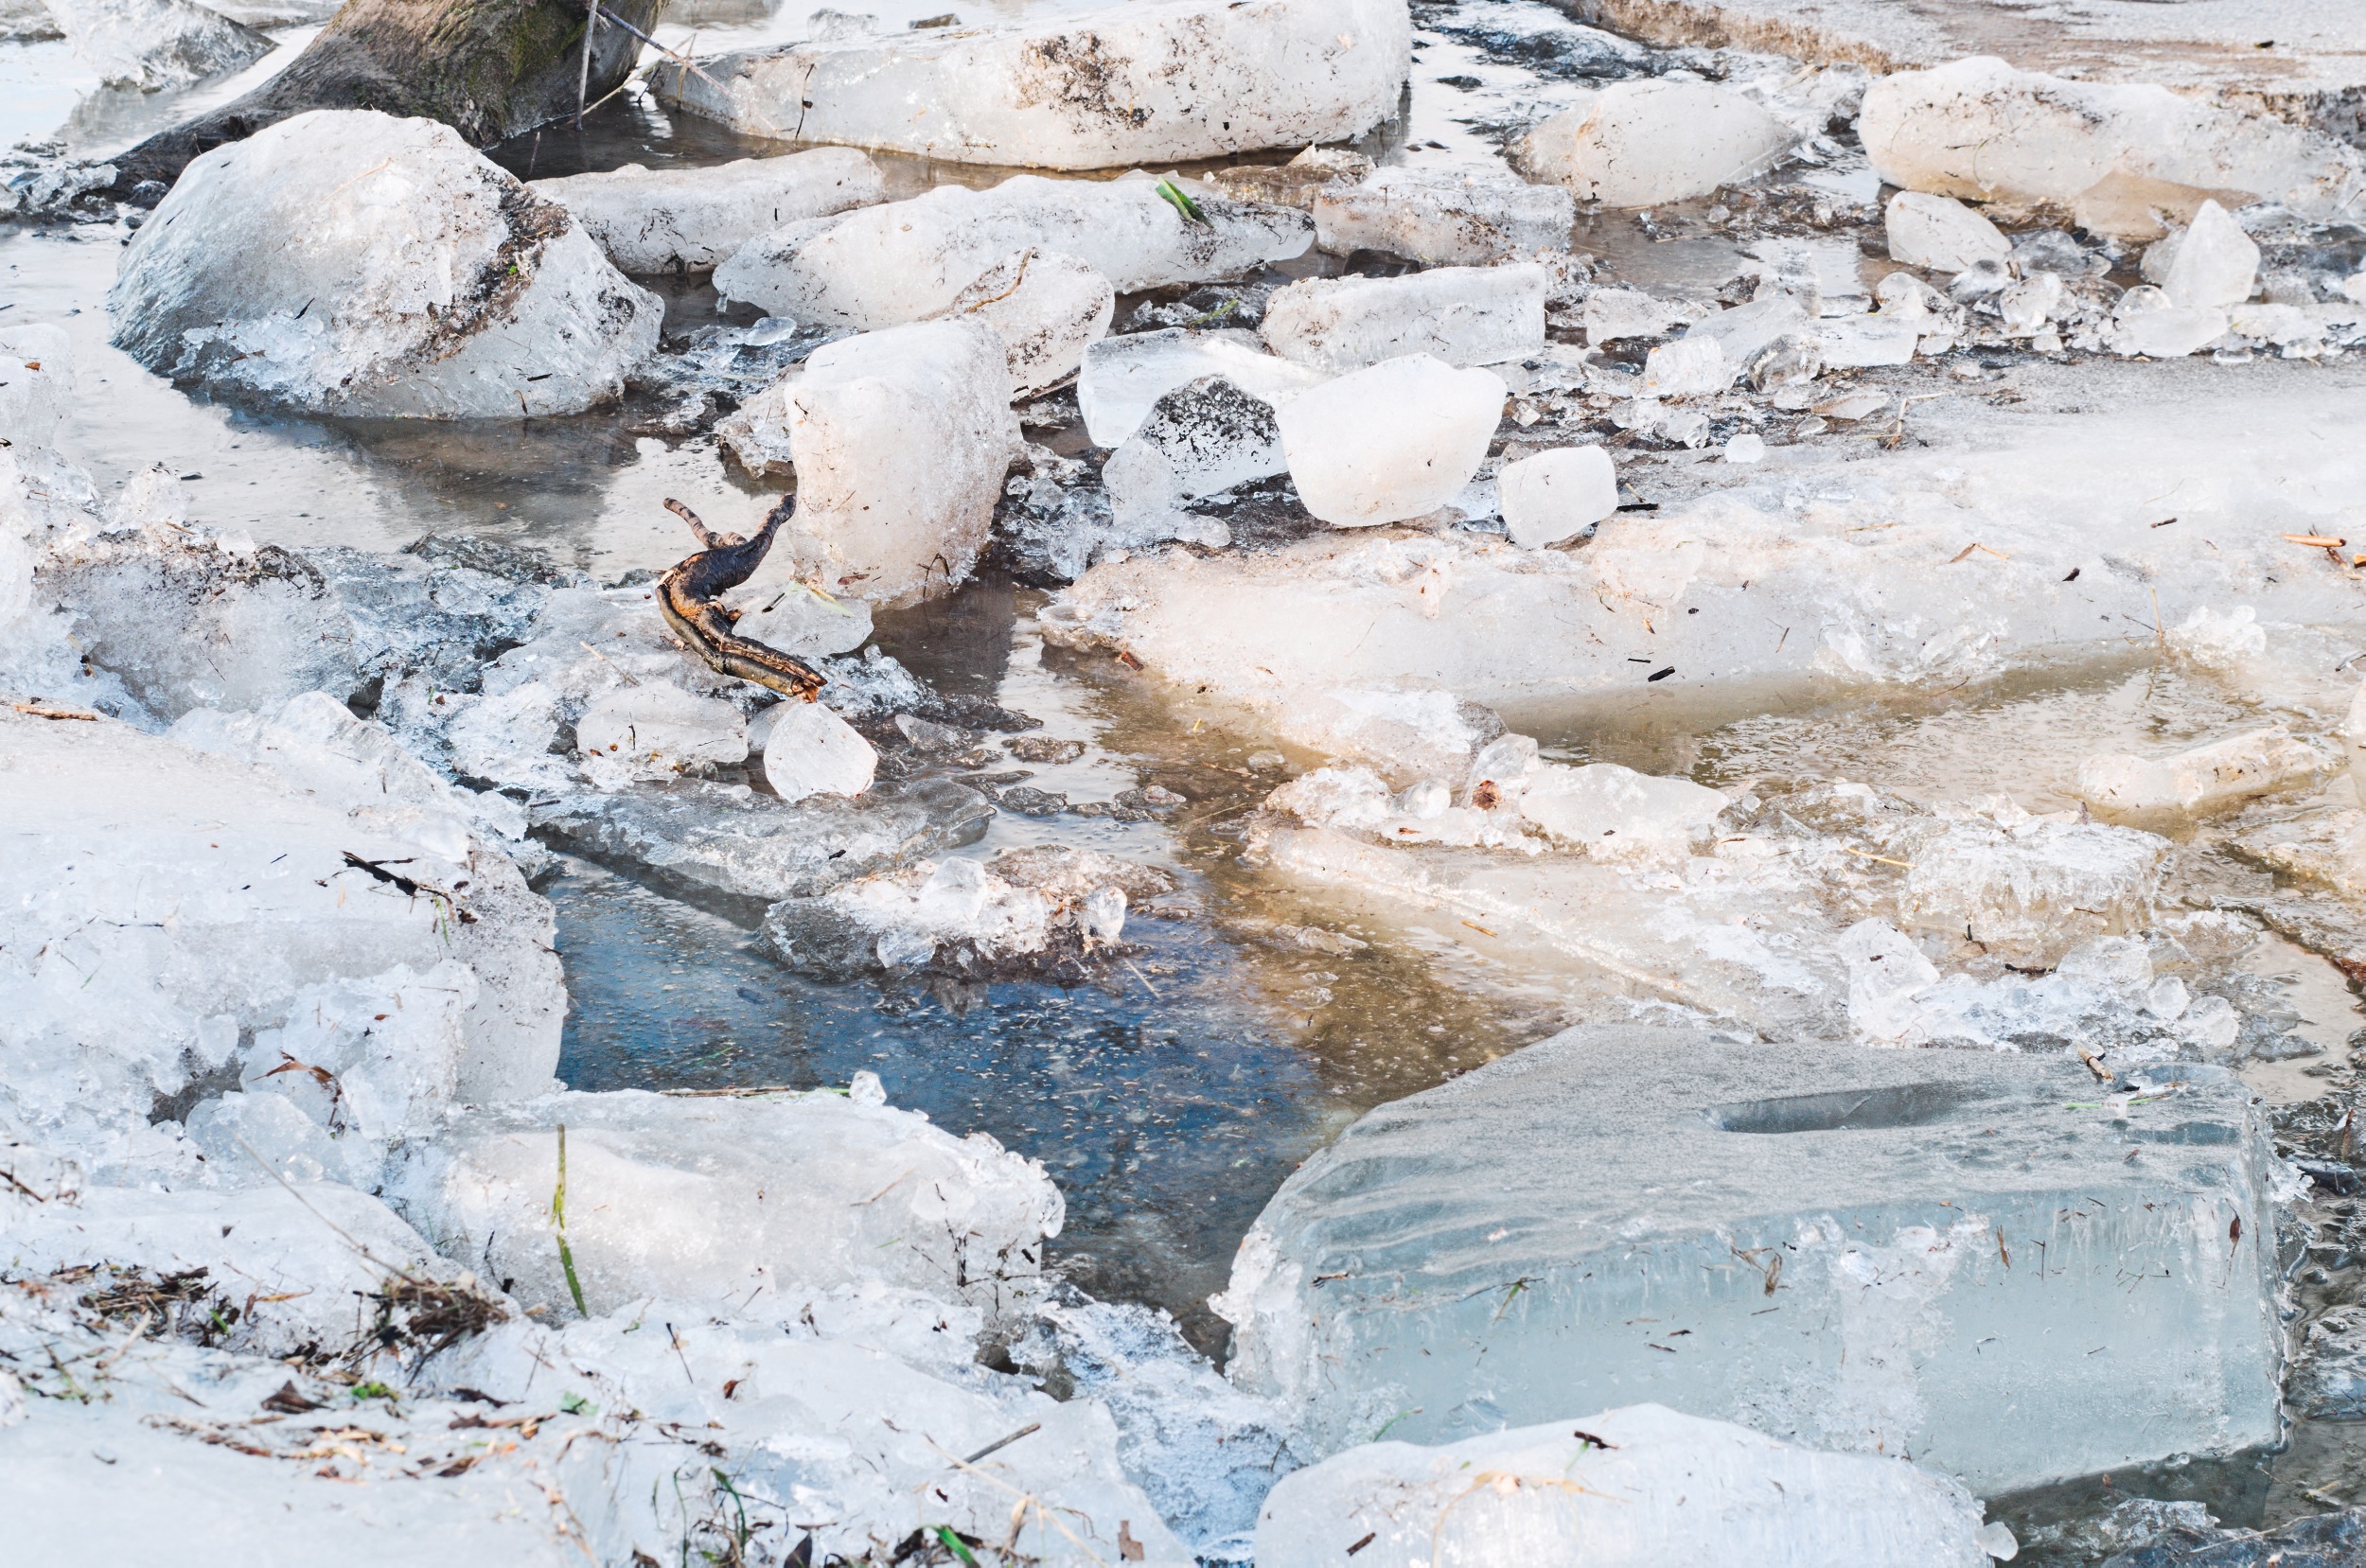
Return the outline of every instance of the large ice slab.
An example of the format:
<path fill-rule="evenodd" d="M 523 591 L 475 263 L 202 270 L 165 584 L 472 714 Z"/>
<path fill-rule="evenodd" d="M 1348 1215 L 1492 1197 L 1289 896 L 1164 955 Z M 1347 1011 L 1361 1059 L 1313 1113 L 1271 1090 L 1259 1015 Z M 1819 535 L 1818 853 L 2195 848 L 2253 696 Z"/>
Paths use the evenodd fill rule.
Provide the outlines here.
<path fill-rule="evenodd" d="M 628 273 L 657 273 L 680 266 L 691 272 L 710 271 L 754 238 L 788 223 L 822 217 L 885 200 L 884 177 L 869 157 L 852 149 L 823 148 L 778 157 L 737 160 L 711 167 L 653 170 L 633 163 L 614 170 L 532 182 L 531 190 L 566 207 L 615 266 Z"/>
<path fill-rule="evenodd" d="M 757 135 L 888 149 L 947 161 L 1070 169 L 1161 165 L 1268 148 L 1297 148 L 1354 137 L 1395 113 L 1412 51 L 1409 16 L 1401 0 L 1174 0 L 1000 28 L 944 28 L 746 51 L 702 62 L 696 71 L 661 65 L 652 80 L 662 102 Z"/>
<path fill-rule="evenodd" d="M 1606 518 L 1581 551 L 1525 551 L 1452 535 L 1424 538 L 1324 535 L 1268 554 L 1103 561 L 1038 617 L 1054 640 L 1129 653 L 1155 675 L 1271 714 L 1304 693 L 1413 681 L 1500 707 L 1575 698 L 1651 701 L 1708 682 L 1951 684 L 2035 662 L 2120 653 L 2128 621 L 2177 627 L 2202 610 L 2222 618 L 2250 606 L 2258 621 L 2304 625 L 2354 615 L 2357 590 L 2333 573 L 2297 572 L 2283 529 L 2341 529 L 2366 464 L 2342 433 L 2366 413 L 2366 396 L 2349 387 L 2259 391 L 2249 418 L 2229 421 L 2221 404 L 2135 377 L 2159 366 L 2079 365 L 2077 397 L 2110 401 L 2091 414 L 2050 400 L 2008 412 L 1949 401 L 1955 413 L 1918 425 L 1930 446 L 1880 457 L 1813 455 L 1721 492 Z M 2176 529 L 2152 497 L 2169 483 L 2186 486 Z M 2173 537 L 2198 521 L 2215 549 Z M 2287 520 L 2265 531 L 2246 522 L 2263 515 Z"/>
<path fill-rule="evenodd" d="M 1279 290 L 1267 303 L 1259 329 L 1266 344 L 1284 358 L 1335 373 L 1421 352 L 1458 366 L 1492 364 L 1536 353 L 1544 347 L 1548 275 L 1541 266 L 1514 265 L 1490 268 L 1437 268 L 1403 277 L 1309 278 Z"/>
<path fill-rule="evenodd" d="M 1017 421 L 1010 409 L 1011 365 L 1003 340 L 981 321 L 969 318 L 897 326 L 841 340 L 816 350 L 783 394 L 800 502 L 790 530 L 752 582 L 781 585 L 818 570 L 834 592 L 890 608 L 948 590 L 966 579 L 987 540 L 995 503 L 1020 444 Z"/>
<path fill-rule="evenodd" d="M 197 158 L 126 248 L 108 303 L 115 343 L 160 375 L 309 412 L 366 416 L 453 418 L 574 414 L 620 395 L 626 371 L 655 349 L 663 309 L 657 297 L 624 279 L 563 206 L 539 197 L 438 122 L 360 111 L 315 111 L 285 120 Z"/>
<path fill-rule="evenodd" d="M 2214 1067 L 2165 1068 L 2144 1095 L 2100 1086 L 2078 1061 L 1953 1052 L 1880 1052 L 1820 1044 L 1732 1046 L 1688 1031 L 1576 1029 L 1368 1117 L 1290 1178 L 1245 1240 L 1219 1310 L 1235 1323 L 1233 1378 L 1246 1389 L 1297 1401 L 1315 1450 L 1333 1453 L 1383 1427 L 1412 1441 L 1446 1441 L 1618 1402 L 1650 1401 L 1826 1450 L 1905 1454 L 1988 1493 L 2180 1454 L 2225 1453 L 2278 1440 L 2281 1349 L 2266 1130 L 2242 1083 Z"/>
<path fill-rule="evenodd" d="M 1519 164 L 1531 177 L 1569 186 L 1582 200 L 1617 207 L 1640 207 L 1698 197 L 1764 171 L 1798 142 L 1799 136 L 1746 93 L 1720 83 L 1652 79 L 1617 82 L 1579 95 L 1579 103 L 1544 120 L 1519 144 Z"/>
<path fill-rule="evenodd" d="M 1040 1284 L 1044 1241 L 1061 1229 L 1063 1200 L 1041 1168 L 979 1133 L 958 1139 L 917 1114 L 885 1106 L 875 1080 L 864 1075 L 852 1092 L 676 1099 L 639 1091 L 561 1095 L 503 1108 L 467 1111 L 405 1150 L 386 1187 L 391 1201 L 448 1256 L 467 1260 L 529 1306 L 563 1313 L 576 1298 L 595 1316 L 658 1295 L 743 1315 L 778 1309 L 781 1297 L 873 1281 L 962 1301 L 998 1315 Z M 559 1202 L 561 1128 L 565 1129 L 564 1205 Z"/>
<path fill-rule="evenodd" d="M 945 185 L 912 199 L 781 227 L 752 240 L 715 271 L 715 287 L 723 294 L 795 319 L 868 329 L 921 320 L 955 309 L 961 294 L 983 274 L 1031 248 L 1077 258 L 1122 292 L 1221 277 L 1303 254 L 1313 241 L 1313 226 L 1304 213 L 1200 195 L 1196 222 L 1158 194 L 1157 183 L 1144 176 L 1107 181 L 1063 181 L 1023 174 L 982 191 Z"/>
<path fill-rule="evenodd" d="M 1503 168 L 1418 168 L 1391 166 L 1355 184 L 1333 184 L 1319 190 L 1312 200 L 1318 244 L 1325 252 L 1345 256 L 1360 249 L 1378 250 L 1433 265 L 1486 265 L 1522 253 L 1567 247 L 1575 216 L 1575 197 L 1559 185 L 1527 184 Z"/>
<path fill-rule="evenodd" d="M 2358 153 L 2327 134 L 2158 86 L 2095 82 L 2019 70 L 1993 57 L 1974 57 L 1932 69 L 1880 76 L 1867 89 L 1858 124 L 1866 154 L 1883 181 L 1908 189 L 1975 199 L 2083 208 L 2086 227 L 2106 226 L 2112 209 L 2126 205 L 2143 238 L 2159 231 L 2147 209 L 2215 195 L 2281 202 L 2300 215 L 2331 218 L 2356 201 L 2366 178 Z M 2156 185 L 2149 201 L 2128 201 L 2114 187 Z"/>
<path fill-rule="evenodd" d="M 1261 1511 L 1256 1541 L 1259 1568 L 1332 1568 L 1349 1549 L 1374 1568 L 1428 1568 L 1434 1563 L 1581 1562 L 1588 1568 L 1650 1568 L 1671 1563 L 1745 1563 L 1763 1568 L 1986 1568 L 1979 1504 L 1961 1487 L 1896 1457 L 1821 1453 L 1779 1443 L 1755 1432 L 1648 1403 L 1518 1428 L 1431 1449 L 1399 1441 L 1362 1445 L 1282 1478 Z"/>

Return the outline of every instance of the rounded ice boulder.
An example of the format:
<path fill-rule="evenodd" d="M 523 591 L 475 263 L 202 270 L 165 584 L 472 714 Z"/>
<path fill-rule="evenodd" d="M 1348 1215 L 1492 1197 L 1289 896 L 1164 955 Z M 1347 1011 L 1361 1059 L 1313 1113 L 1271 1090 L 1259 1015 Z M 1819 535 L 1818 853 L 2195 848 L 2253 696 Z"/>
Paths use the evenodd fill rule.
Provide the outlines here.
<path fill-rule="evenodd" d="M 1302 502 L 1315 517 L 1336 527 L 1371 526 L 1424 516 L 1449 502 L 1474 476 L 1500 418 L 1507 391 L 1502 378 L 1485 369 L 1456 369 L 1429 354 L 1413 354 L 1337 378 L 1299 396 L 1278 412 L 1281 443 Z"/>
<path fill-rule="evenodd" d="M 298 115 L 198 158 L 126 249 L 108 304 L 115 344 L 152 370 L 209 390 L 314 413 L 363 416 L 457 418 L 574 414 L 620 395 L 626 371 L 656 347 L 662 304 L 621 275 L 564 207 L 535 193 L 439 122 L 361 111 L 320 111 Z"/>

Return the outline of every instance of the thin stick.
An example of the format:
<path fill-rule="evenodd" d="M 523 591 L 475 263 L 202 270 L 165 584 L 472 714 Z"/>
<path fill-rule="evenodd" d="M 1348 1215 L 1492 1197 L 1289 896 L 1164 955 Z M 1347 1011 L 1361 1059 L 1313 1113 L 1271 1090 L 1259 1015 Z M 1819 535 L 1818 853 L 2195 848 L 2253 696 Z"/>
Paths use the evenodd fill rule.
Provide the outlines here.
<path fill-rule="evenodd" d="M 649 35 L 629 24 L 593 0 L 599 17 L 623 29 L 630 35 L 670 58 L 720 91 L 725 91 L 723 84 L 709 75 L 693 61 L 662 44 Z"/>
<path fill-rule="evenodd" d="M 589 0 L 579 74 L 578 100 L 574 119 L 574 130 L 581 132 L 586 108 L 586 103 L 594 36 L 601 8 L 596 0 Z"/>

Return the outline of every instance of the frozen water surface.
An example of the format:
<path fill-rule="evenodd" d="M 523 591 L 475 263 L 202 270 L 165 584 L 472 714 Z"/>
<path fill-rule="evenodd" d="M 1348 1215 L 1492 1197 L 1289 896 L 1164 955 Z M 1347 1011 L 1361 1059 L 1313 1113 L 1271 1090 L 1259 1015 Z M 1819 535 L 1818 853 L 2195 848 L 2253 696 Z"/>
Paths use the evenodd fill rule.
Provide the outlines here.
<path fill-rule="evenodd" d="M 576 1090 L 838 1085 L 875 1072 L 892 1102 L 1041 1160 L 1068 1202 L 1052 1261 L 1098 1299 L 1166 1308 L 1196 1348 L 1222 1356 L 1228 1330 L 1205 1303 L 1226 1285 L 1236 1244 L 1289 1173 L 1363 1112 L 1435 1085 L 1574 1022 L 1674 1021 L 1682 1010 L 1608 968 L 1511 943 L 1479 920 L 1363 886 L 1315 884 L 1245 854 L 1257 809 L 1277 785 L 1325 760 L 1100 653 L 1044 646 L 1034 626 L 1045 597 L 995 568 L 950 599 L 877 617 L 872 641 L 947 697 L 992 702 L 1045 722 L 1029 735 L 1079 743 L 1067 760 L 1023 760 L 987 732 L 978 757 L 926 766 L 1007 797 L 971 858 L 1039 842 L 1095 849 L 1174 871 L 1177 890 L 1127 909 L 1124 957 L 1067 984 L 1033 978 L 813 979 L 790 974 L 758 949 L 754 924 L 677 900 L 624 869 L 561 855 L 536 884 L 555 904 L 571 1002 L 558 1074 Z M 709 391 L 747 396 L 831 334 L 719 303 L 704 278 L 638 278 L 665 300 L 669 366 L 611 409 L 574 417 L 426 425 L 277 416 L 185 395 L 110 347 L 101 302 L 128 229 L 116 222 L 0 227 L 0 326 L 53 322 L 72 337 L 78 387 L 58 443 L 110 493 L 161 463 L 194 520 L 290 547 L 391 551 L 431 532 L 528 543 L 604 584 L 673 564 L 691 542 L 659 503 L 677 496 L 720 528 L 751 523 L 775 488 L 717 459 Z M 2099 754 L 2160 759 L 2272 725 L 2321 737 L 2340 727 L 2366 644 L 2337 628 L 2278 628 L 2267 658 L 2234 669 L 2185 657 L 2149 624 L 2062 664 L 1877 695 L 1807 679 L 1759 693 L 1651 684 L 1631 698 L 1503 716 L 1556 764 L 1615 763 L 1757 800 L 1757 823 L 1794 810 L 1832 856 L 1863 854 L 1866 897 L 1883 897 L 1881 854 L 1833 829 L 1824 792 L 1844 780 L 1925 812 L 2002 797 L 2023 812 L 2077 814 L 2079 766 Z M 2166 838 L 2163 902 L 2181 918 L 2228 915 L 2222 950 L 2152 955 L 2157 972 L 2232 998 L 2250 1057 L 2237 1070 L 2276 1110 L 2280 1141 L 2310 1157 L 2347 1155 L 2338 1101 L 2366 960 L 2366 922 L 2269 842 L 2336 835 L 2357 790 L 2342 778 L 2134 824 Z M 1601 85 L 1681 74 L 1744 84 L 1791 82 L 1799 66 L 1765 54 L 1637 44 L 1527 0 L 1417 5 L 1414 77 L 1400 115 L 1357 144 L 1379 164 L 1447 170 L 1489 166 L 1530 126 Z M 2283 1455 L 2101 1478 L 2017 1504 L 2034 1561 L 2135 1496 L 2197 1497 L 2228 1522 L 2272 1522 L 2366 1498 L 2360 1424 L 2304 1415 Z M 61 41 L 0 44 L 0 140 L 50 136 L 99 155 L 263 79 L 312 35 L 279 27 L 274 55 L 233 78 L 150 97 L 101 89 Z M 1739 271 L 1797 269 L 1717 200 L 1580 215 L 1573 238 L 1603 281 L 1644 291 L 1696 320 Z M 626 95 L 593 113 L 581 133 L 556 128 L 491 150 L 520 176 L 701 167 L 784 150 Z M 1823 292 L 1870 295 L 1880 277 L 1879 186 L 1845 136 L 1774 181 L 1752 223 L 1841 238 L 1812 267 Z M 1939 390 L 2001 398 L 2025 382 L 1986 354 L 1860 377 L 1855 412 L 1791 408 L 1766 430 L 1774 457 L 1863 450 L 1906 430 L 1898 399 Z M 2350 1193 L 2322 1183 L 2300 1202 L 2283 1253 L 2304 1315 L 2357 1300 L 2366 1278 L 2366 1226 Z M 1259 302 L 1296 278 L 1404 270 L 1386 258 L 1309 254 L 1234 285 L 1120 297 L 1115 330 L 1206 324 L 1254 329 Z M 671 13 L 661 40 L 704 56 L 806 37 L 808 6 L 704 0 Z M 1639 439 L 1619 454 L 1622 500 L 1669 506 L 1750 472 L 1708 462 L 1733 432 L 1699 448 Z M 1313 528 L 1285 484 L 1195 505 L 1251 546 Z M 1089 453 L 1068 393 L 1023 411 L 1036 476 Z M 874 154 L 893 198 L 949 183 L 987 187 L 1017 171 Z M 2314 366 L 2143 366 L 2213 398 Z M 1095 4 L 957 6 L 964 25 L 1089 12 Z M 945 0 L 864 7 L 888 33 L 944 13 Z M 1156 786 L 1183 800 L 1171 809 L 1107 811 L 1120 796 Z M 1938 951 L 1939 968 L 2009 984 L 2002 966 Z M 1645 341 L 1614 344 L 1605 364 L 1640 376 Z M 1550 368 L 1513 376 L 1515 396 L 1553 396 Z M 2076 385 L 2091 364 L 2058 367 L 2035 391 Z M 1060 481 L 1039 476 L 1037 505 L 1060 516 Z M 2134 250 L 2109 261 L 2115 283 L 2138 281 Z"/>

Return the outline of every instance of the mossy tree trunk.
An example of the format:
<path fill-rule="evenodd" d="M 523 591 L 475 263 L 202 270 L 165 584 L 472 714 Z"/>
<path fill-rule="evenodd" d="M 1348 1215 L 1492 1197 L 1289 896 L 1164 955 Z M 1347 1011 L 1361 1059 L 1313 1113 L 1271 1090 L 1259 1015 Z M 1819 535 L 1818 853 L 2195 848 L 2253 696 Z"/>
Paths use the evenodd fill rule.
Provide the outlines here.
<path fill-rule="evenodd" d="M 366 109 L 442 120 L 480 146 L 572 116 L 577 108 L 585 26 L 590 20 L 591 0 L 347 0 L 329 24 L 288 68 L 251 93 L 176 129 L 154 135 L 116 159 L 115 193 L 137 200 L 162 191 L 137 189 L 145 181 L 168 187 L 196 156 L 293 115 L 316 109 Z M 624 27 L 603 19 L 593 37 L 587 100 L 594 103 L 624 81 L 638 59 L 642 42 Z M 602 8 L 644 33 L 653 29 L 665 0 L 597 0 Z"/>

